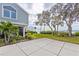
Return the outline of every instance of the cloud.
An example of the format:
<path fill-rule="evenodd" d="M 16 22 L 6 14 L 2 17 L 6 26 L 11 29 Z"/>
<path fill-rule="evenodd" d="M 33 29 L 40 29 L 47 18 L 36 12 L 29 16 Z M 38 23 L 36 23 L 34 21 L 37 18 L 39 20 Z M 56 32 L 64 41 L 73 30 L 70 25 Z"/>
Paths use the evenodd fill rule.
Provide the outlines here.
<path fill-rule="evenodd" d="M 33 9 L 34 13 L 38 13 L 42 12 L 44 8 L 43 7 L 43 3 L 34 3 L 33 6 L 32 11 Z"/>
<path fill-rule="evenodd" d="M 20 5 L 24 10 L 27 11 L 28 13 L 30 13 L 30 14 L 36 14 L 36 13 L 39 13 L 42 12 L 44 8 L 43 7 L 44 4 L 43 3 L 32 3 L 29 5 L 29 3 L 20 3 L 18 5 Z M 31 7 L 30 9 L 28 8 Z M 28 6 L 30 6 L 28 7 Z M 32 6 L 32 7 L 31 7 Z"/>

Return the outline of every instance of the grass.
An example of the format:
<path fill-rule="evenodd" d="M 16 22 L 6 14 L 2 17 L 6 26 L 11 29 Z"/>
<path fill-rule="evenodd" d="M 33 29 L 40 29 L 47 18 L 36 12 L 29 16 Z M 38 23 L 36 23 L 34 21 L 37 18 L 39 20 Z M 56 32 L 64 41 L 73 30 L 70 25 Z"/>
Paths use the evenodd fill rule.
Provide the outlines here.
<path fill-rule="evenodd" d="M 33 36 L 35 36 L 37 38 L 47 38 L 60 41 L 72 43 L 77 44 L 79 44 L 79 36 L 69 37 L 60 37 L 55 35 L 54 37 L 52 34 L 33 34 Z"/>
<path fill-rule="evenodd" d="M 79 36 L 67 37 L 69 36 L 64 37 L 55 35 L 54 36 L 51 34 L 39 34 L 33 33 L 35 34 L 31 34 L 32 41 L 34 39 L 43 38 L 47 38 L 60 41 L 72 43 L 77 44 L 79 44 Z M 13 40 L 10 44 L 13 44 L 24 41 L 28 41 L 30 39 L 26 40 L 28 39 L 19 38 L 17 41 L 17 39 Z M 4 39 L 0 39 L 0 47 L 5 45 L 4 41 L 2 40 Z M 21 39 L 21 40 L 20 41 L 20 39 Z"/>

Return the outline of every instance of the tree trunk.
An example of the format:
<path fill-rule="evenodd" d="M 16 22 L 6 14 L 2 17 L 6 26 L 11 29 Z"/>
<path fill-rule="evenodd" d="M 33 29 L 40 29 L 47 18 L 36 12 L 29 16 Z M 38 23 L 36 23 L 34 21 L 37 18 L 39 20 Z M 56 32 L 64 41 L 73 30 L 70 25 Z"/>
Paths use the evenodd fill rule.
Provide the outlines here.
<path fill-rule="evenodd" d="M 68 33 L 71 38 L 72 35 L 72 29 L 71 25 L 68 25 Z"/>
<path fill-rule="evenodd" d="M 68 34 L 71 38 L 72 34 L 72 20 L 73 22 L 72 17 L 69 17 L 69 21 L 67 21 L 65 20 L 66 23 L 68 28 Z"/>
<path fill-rule="evenodd" d="M 56 26 L 54 26 L 54 32 L 52 33 L 56 34 Z"/>
<path fill-rule="evenodd" d="M 45 23 L 44 25 L 44 32 L 45 30 Z"/>
<path fill-rule="evenodd" d="M 53 35 L 54 35 L 54 33 L 52 27 L 48 24 L 47 24 L 51 30 Z"/>
<path fill-rule="evenodd" d="M 40 24 L 40 34 L 41 32 L 42 26 Z"/>
<path fill-rule="evenodd" d="M 58 34 L 58 29 L 59 25 L 57 25 L 56 33 L 57 32 Z"/>
<path fill-rule="evenodd" d="M 10 36 L 9 34 L 7 39 L 9 40 L 7 40 L 9 45 L 10 40 Z"/>
<path fill-rule="evenodd" d="M 8 43 L 7 39 L 7 35 L 5 33 L 4 36 L 6 46 Z"/>
<path fill-rule="evenodd" d="M 72 19 L 73 18 L 69 17 L 69 21 L 67 23 L 68 29 L 68 33 L 71 38 L 72 34 Z"/>

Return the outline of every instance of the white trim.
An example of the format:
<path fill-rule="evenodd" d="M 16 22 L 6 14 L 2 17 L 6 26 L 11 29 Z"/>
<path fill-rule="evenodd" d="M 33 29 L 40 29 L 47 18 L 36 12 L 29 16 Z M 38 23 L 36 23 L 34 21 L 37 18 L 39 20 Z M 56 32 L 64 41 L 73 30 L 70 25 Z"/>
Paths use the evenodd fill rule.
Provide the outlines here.
<path fill-rule="evenodd" d="M 10 11 L 10 19 L 16 19 L 17 17 L 16 15 L 16 18 L 11 18 L 11 12 L 17 13 L 13 11 Z"/>
<path fill-rule="evenodd" d="M 4 16 L 4 10 L 6 10 L 10 12 L 8 9 L 4 9 L 3 7 L 3 17 L 6 18 L 10 19 L 10 17 L 8 17 Z M 10 14 L 10 16 L 11 16 L 11 15 Z"/>
<path fill-rule="evenodd" d="M 16 25 L 25 26 L 29 25 L 27 24 L 16 22 L 9 21 L 12 23 Z M 0 20 L 0 22 L 6 22 L 6 20 Z"/>
<path fill-rule="evenodd" d="M 29 13 L 22 8 L 19 4 L 15 3 L 22 11 L 26 13 L 26 15 L 29 15 Z"/>
<path fill-rule="evenodd" d="M 2 18 L 4 13 L 3 10 L 4 10 L 3 7 L 3 3 L 2 6 Z"/>
<path fill-rule="evenodd" d="M 27 26 L 27 24 L 20 23 L 16 22 L 11 22 L 11 23 L 20 25 Z"/>
<path fill-rule="evenodd" d="M 4 9 L 10 11 L 10 17 L 5 17 L 4 14 L 4 10 L 3 6 L 4 6 L 6 5 L 2 5 L 2 17 L 5 18 L 15 20 L 17 20 L 17 10 L 16 13 L 16 18 L 11 18 L 11 12 L 15 12 L 7 9 Z M 12 5 L 11 7 L 13 8 Z M 15 10 L 16 10 L 16 9 L 15 8 Z"/>

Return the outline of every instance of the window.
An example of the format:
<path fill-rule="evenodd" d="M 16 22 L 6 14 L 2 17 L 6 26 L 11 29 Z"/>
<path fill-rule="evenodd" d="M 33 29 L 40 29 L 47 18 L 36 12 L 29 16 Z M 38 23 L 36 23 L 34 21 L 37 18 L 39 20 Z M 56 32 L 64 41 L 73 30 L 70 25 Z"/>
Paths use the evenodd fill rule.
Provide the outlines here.
<path fill-rule="evenodd" d="M 6 17 L 12 19 L 16 19 L 16 10 L 10 6 L 3 6 L 3 17 Z"/>
<path fill-rule="evenodd" d="M 3 8 L 8 10 L 16 12 L 16 10 L 10 6 L 3 6 Z"/>
<path fill-rule="evenodd" d="M 16 13 L 15 12 L 11 12 L 11 18 L 16 18 Z"/>
<path fill-rule="evenodd" d="M 10 11 L 9 11 L 5 9 L 4 12 L 4 17 L 10 17 Z"/>

